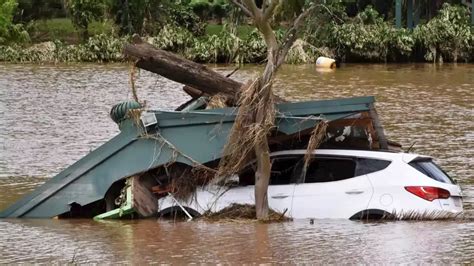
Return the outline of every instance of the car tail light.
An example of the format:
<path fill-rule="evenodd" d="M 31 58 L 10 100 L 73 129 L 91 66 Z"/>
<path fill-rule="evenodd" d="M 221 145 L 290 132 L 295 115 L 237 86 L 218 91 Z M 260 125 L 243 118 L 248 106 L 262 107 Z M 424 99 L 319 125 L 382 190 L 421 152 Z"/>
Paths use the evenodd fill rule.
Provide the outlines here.
<path fill-rule="evenodd" d="M 404 188 L 409 192 L 419 197 L 429 201 L 432 201 L 436 199 L 446 199 L 450 197 L 450 192 L 444 189 L 435 187 L 425 186 L 408 186 Z"/>

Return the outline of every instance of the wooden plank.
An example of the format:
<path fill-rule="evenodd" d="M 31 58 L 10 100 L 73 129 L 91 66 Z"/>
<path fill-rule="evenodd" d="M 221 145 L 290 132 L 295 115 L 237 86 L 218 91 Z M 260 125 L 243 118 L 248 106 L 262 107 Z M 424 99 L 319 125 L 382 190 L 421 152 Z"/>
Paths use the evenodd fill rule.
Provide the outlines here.
<path fill-rule="evenodd" d="M 152 191 L 153 193 L 158 195 L 159 196 L 163 196 L 161 195 L 167 194 L 167 193 L 172 191 L 171 186 L 167 186 L 157 185 L 159 186 L 154 186 L 152 187 Z"/>
<path fill-rule="evenodd" d="M 380 145 L 380 149 L 383 149 L 388 150 L 388 142 L 385 135 L 384 130 L 380 121 L 378 117 L 378 115 L 375 109 L 373 104 L 370 104 L 370 108 L 369 112 L 372 119 L 374 128 L 377 134 L 377 139 Z"/>
<path fill-rule="evenodd" d="M 157 199 L 151 191 L 151 186 L 143 179 L 138 176 L 134 176 L 132 179 L 132 204 L 135 211 L 142 217 L 149 217 L 157 214 L 158 210 Z"/>

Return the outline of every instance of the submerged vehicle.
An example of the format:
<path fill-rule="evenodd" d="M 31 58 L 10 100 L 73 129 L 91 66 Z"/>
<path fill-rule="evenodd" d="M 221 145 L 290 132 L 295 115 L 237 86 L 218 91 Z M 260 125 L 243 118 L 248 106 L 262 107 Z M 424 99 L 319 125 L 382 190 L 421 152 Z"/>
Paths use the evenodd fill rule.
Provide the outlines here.
<path fill-rule="evenodd" d="M 305 172 L 303 168 L 306 150 L 290 150 L 271 153 L 272 169 L 268 194 L 269 207 L 295 219 L 310 218 L 377 219 L 381 218 L 412 219 L 420 218 L 431 219 L 456 217 L 463 212 L 461 189 L 451 178 L 434 163 L 431 157 L 414 154 L 376 151 L 320 149 L 315 151 Z M 177 201 L 171 196 L 162 197 L 158 203 L 158 211 L 165 216 L 172 212 L 186 210 L 188 215 L 199 215 L 209 211 L 217 212 L 233 204 L 254 204 L 254 179 L 255 165 L 251 164 L 225 186 L 212 186 L 200 189 L 190 201 Z"/>
<path fill-rule="evenodd" d="M 272 207 L 279 210 L 287 208 L 293 217 L 340 217 L 349 218 L 362 211 L 379 210 L 389 212 L 402 210 L 409 203 L 420 207 L 412 210 L 420 212 L 435 210 L 438 203 L 443 210 L 459 213 L 460 192 L 457 186 L 448 182 L 442 183 L 426 177 L 434 170 L 430 164 L 419 163 L 417 170 L 407 164 L 426 157 L 417 156 L 408 161 L 402 162 L 408 155 L 373 151 L 400 150 L 401 146 L 386 139 L 374 107 L 375 97 L 356 97 L 352 98 L 276 104 L 275 126 L 267 140 L 274 157 L 274 171 L 282 173 L 278 178 L 273 177 L 269 192 Z M 149 217 L 156 216 L 172 206 L 170 200 L 179 205 L 184 202 L 180 194 L 191 182 L 195 188 L 205 187 L 218 165 L 236 116 L 236 108 L 224 108 L 208 109 L 204 96 L 191 101 L 180 107 L 178 111 L 162 111 L 144 110 L 138 102 L 130 101 L 117 104 L 112 108 L 110 116 L 120 129 L 119 134 L 66 169 L 0 213 L 0 218 L 89 218 L 100 219 L 130 217 Z M 348 166 L 336 166 L 343 171 L 336 174 L 352 177 L 332 182 L 319 182 L 311 176 L 313 169 L 309 167 L 303 179 L 287 180 L 298 176 L 291 173 L 299 171 L 301 151 L 287 151 L 306 149 L 313 130 L 322 122 L 327 123 L 324 139 L 315 154 L 315 163 L 324 161 L 317 156 L 340 156 Z M 253 172 L 249 170 L 246 176 L 247 187 L 242 186 L 244 179 L 238 181 L 226 196 L 236 193 L 229 201 L 246 202 L 252 199 L 251 181 Z M 351 200 L 345 207 L 335 208 L 336 200 L 326 194 L 333 184 L 347 184 L 341 187 L 339 201 Z M 380 167 L 381 163 L 368 163 L 371 161 L 392 161 L 385 169 L 368 173 L 369 169 Z M 398 206 L 402 195 L 408 200 Z M 398 181 L 397 187 L 384 186 Z M 317 208 L 325 207 L 328 211 L 318 212 Z M 319 196 L 321 204 L 312 204 Z M 314 174 L 324 169 L 315 167 Z M 447 181 L 450 177 L 434 177 Z M 306 187 L 319 193 L 307 192 Z M 291 199 L 291 207 L 284 205 Z M 283 161 L 280 156 L 292 158 Z M 404 176 L 398 176 L 402 168 Z M 238 194 L 239 189 L 248 191 Z M 308 212 L 310 207 L 317 209 Z M 362 171 L 363 162 L 367 164 Z M 295 194 L 302 197 L 287 196 Z M 203 210 L 195 208 L 196 213 Z M 362 193 L 357 189 L 366 189 Z M 281 207 L 274 205 L 278 201 Z M 284 190 L 275 192 L 277 188 Z"/>

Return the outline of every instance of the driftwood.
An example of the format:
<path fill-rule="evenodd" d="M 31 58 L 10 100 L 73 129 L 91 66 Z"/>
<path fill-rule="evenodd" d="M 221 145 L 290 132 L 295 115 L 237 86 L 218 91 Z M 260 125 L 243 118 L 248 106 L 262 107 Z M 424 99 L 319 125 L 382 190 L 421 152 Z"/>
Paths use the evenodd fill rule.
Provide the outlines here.
<path fill-rule="evenodd" d="M 228 105 L 236 105 L 238 101 L 243 84 L 230 78 L 229 78 L 237 69 L 225 76 L 212 70 L 204 65 L 185 59 L 177 55 L 157 48 L 152 45 L 141 40 L 139 36 L 135 35 L 131 44 L 127 44 L 124 49 L 124 55 L 135 60 L 136 60 L 135 66 L 148 71 L 152 72 L 179 83 L 184 84 L 183 90 L 194 99 L 203 96 L 211 96 L 220 94 L 226 97 Z M 275 102 L 285 102 L 285 100 L 275 95 Z"/>
<path fill-rule="evenodd" d="M 201 64 L 190 61 L 174 54 L 157 48 L 150 44 L 142 41 L 138 36 L 133 36 L 133 43 L 125 46 L 124 50 L 124 54 L 132 59 L 136 60 L 136 66 L 140 68 L 160 75 L 176 82 L 186 85 L 183 89 L 194 98 L 203 95 L 211 96 L 219 93 L 224 95 L 235 102 L 237 101 L 239 91 L 243 84 L 220 74 Z"/>

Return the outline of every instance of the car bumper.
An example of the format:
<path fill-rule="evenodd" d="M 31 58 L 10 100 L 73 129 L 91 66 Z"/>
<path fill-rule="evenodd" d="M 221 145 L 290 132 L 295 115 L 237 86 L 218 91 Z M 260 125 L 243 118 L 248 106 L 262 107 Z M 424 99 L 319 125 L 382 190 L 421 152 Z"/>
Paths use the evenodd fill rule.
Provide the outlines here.
<path fill-rule="evenodd" d="M 451 197 L 447 199 L 445 199 L 439 200 L 442 208 L 443 210 L 453 214 L 461 214 L 463 211 L 463 202 L 462 197 L 454 196 Z"/>

